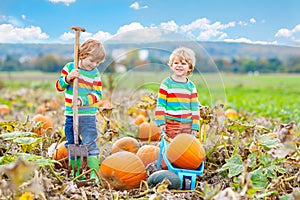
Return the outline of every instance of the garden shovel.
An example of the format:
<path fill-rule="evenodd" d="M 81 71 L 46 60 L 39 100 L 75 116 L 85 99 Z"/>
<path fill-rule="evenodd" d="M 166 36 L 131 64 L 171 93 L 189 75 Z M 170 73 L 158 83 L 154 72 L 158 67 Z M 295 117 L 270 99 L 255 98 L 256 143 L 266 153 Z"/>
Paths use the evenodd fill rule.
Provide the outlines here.
<path fill-rule="evenodd" d="M 71 168 L 73 168 L 73 172 L 74 176 L 75 177 L 82 173 L 83 163 L 87 163 L 88 155 L 88 151 L 87 146 L 79 144 L 79 140 L 78 125 L 79 127 L 78 118 L 78 79 L 76 78 L 74 79 L 73 92 L 73 122 L 74 140 L 74 144 L 69 144 L 68 147 L 69 172 L 70 172 Z M 76 34 L 75 36 L 74 51 L 74 69 L 78 69 L 79 59 L 79 45 L 80 31 L 85 32 L 85 29 L 80 27 L 72 26 L 71 27 L 72 30 L 75 30 Z"/>

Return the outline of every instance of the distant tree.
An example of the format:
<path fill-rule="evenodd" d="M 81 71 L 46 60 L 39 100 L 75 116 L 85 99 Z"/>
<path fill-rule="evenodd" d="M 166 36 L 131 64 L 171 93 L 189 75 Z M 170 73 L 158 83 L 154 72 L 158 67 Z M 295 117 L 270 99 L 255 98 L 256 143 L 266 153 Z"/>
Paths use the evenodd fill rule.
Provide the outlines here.
<path fill-rule="evenodd" d="M 257 62 L 253 59 L 247 58 L 243 59 L 241 61 L 240 71 L 243 73 L 247 73 L 251 71 L 259 71 L 259 67 Z"/>
<path fill-rule="evenodd" d="M 44 72 L 55 72 L 60 71 L 62 67 L 66 64 L 66 60 L 59 57 L 53 54 L 48 54 L 42 57 L 38 57 L 35 63 L 38 69 Z"/>
<path fill-rule="evenodd" d="M 285 67 L 284 66 L 284 71 L 288 73 L 300 73 L 300 57 L 290 57 L 287 61 Z"/>
<path fill-rule="evenodd" d="M 23 69 L 18 57 L 9 55 L 7 55 L 3 61 L 0 66 L 0 71 L 18 71 L 23 70 Z"/>

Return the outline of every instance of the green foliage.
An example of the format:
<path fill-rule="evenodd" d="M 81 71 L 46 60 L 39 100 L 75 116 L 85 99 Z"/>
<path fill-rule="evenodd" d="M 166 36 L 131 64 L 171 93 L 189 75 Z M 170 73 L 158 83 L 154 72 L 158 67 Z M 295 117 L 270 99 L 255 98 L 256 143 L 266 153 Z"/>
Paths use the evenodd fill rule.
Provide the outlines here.
<path fill-rule="evenodd" d="M 223 171 L 227 169 L 229 170 L 228 178 L 229 176 L 230 178 L 238 175 L 241 173 L 242 173 L 243 169 L 243 163 L 242 159 L 240 155 L 235 155 L 230 158 L 226 160 L 226 164 L 221 167 L 219 171 Z"/>

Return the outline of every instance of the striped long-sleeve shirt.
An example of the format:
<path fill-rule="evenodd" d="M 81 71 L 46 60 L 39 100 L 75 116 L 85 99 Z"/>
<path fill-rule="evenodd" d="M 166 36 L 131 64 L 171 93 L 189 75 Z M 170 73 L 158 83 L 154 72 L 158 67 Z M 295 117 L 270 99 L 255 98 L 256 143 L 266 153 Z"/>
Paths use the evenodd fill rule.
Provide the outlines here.
<path fill-rule="evenodd" d="M 155 120 L 157 125 L 160 126 L 165 124 L 165 119 L 169 119 L 178 121 L 184 123 L 188 123 L 192 122 L 192 130 L 196 130 L 199 131 L 199 121 L 200 117 L 198 96 L 196 88 L 193 82 L 189 80 L 185 83 L 175 81 L 168 77 L 162 81 L 158 94 L 157 104 L 155 112 Z"/>
<path fill-rule="evenodd" d="M 82 101 L 82 106 L 78 106 L 78 115 L 94 115 L 97 113 L 99 100 L 102 98 L 102 84 L 99 72 L 97 68 L 90 71 L 87 71 L 79 68 L 80 75 L 78 79 L 78 98 Z M 56 87 L 57 91 L 61 92 L 65 91 L 65 115 L 69 116 L 73 115 L 72 103 L 73 99 L 73 82 L 69 83 L 66 81 L 66 77 L 74 68 L 74 64 L 75 63 L 71 62 L 66 64 L 63 68 L 61 72 L 61 76 L 59 78 L 56 82 Z"/>

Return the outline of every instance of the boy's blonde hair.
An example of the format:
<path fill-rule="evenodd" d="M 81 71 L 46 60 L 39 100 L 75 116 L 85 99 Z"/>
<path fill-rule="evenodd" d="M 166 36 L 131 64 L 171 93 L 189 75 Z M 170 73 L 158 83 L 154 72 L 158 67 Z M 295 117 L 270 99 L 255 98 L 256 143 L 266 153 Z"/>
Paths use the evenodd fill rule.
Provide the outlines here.
<path fill-rule="evenodd" d="M 169 65 L 170 67 L 173 63 L 175 58 L 179 58 L 185 60 L 189 65 L 190 71 L 187 72 L 187 76 L 191 74 L 193 72 L 196 60 L 194 51 L 188 48 L 184 47 L 178 47 L 180 48 L 176 48 L 172 53 L 169 58 Z"/>
<path fill-rule="evenodd" d="M 89 39 L 86 41 L 80 46 L 79 51 L 79 57 L 80 59 L 84 59 L 88 56 L 94 57 L 92 58 L 98 61 L 101 62 L 103 62 L 104 61 L 106 56 L 106 52 L 103 45 L 97 40 L 91 39 Z"/>

